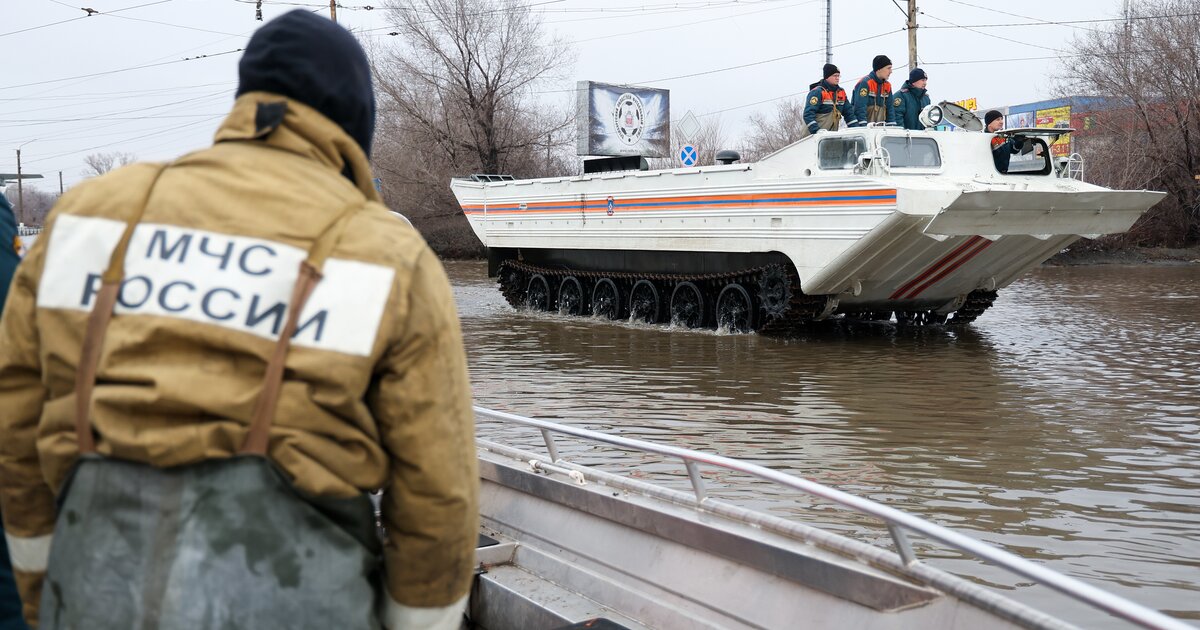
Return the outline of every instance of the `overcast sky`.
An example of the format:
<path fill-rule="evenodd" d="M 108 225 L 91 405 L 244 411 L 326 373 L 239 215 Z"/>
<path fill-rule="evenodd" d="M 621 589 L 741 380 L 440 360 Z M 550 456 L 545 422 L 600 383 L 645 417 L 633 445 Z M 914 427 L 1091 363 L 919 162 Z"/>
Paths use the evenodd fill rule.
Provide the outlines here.
<path fill-rule="evenodd" d="M 60 170 L 68 187 L 82 179 L 83 158 L 90 153 L 120 150 L 159 161 L 208 145 L 215 129 L 233 101 L 239 52 L 258 25 L 253 0 L 2 0 L 0 28 L 0 172 L 16 172 L 15 149 L 21 144 L 24 169 L 47 177 L 33 186 L 57 191 Z M 579 57 L 563 89 L 582 79 L 670 88 L 673 118 L 690 109 L 699 115 L 719 116 L 734 145 L 750 113 L 772 110 L 777 99 L 806 90 L 824 64 L 825 0 L 527 0 L 542 17 L 546 29 L 573 41 Z M 1040 22 L 1114 19 L 1120 14 L 1121 0 L 1060 1 L 1030 0 L 920 0 L 919 52 L 934 101 L 977 97 L 981 106 L 1016 104 L 1055 97 L 1054 77 L 1060 70 L 1059 52 L 1071 53 L 1072 36 L 1107 23 L 1053 25 Z M 888 54 L 898 68 L 907 62 L 906 18 L 892 0 L 833 0 L 834 59 L 848 83 L 868 72 L 873 55 Z M 386 11 L 365 9 L 373 0 L 354 0 L 338 10 L 339 22 L 380 46 L 392 45 Z M 319 0 L 264 0 L 263 11 L 266 20 L 302 5 L 323 14 Z M 907 77 L 907 69 L 898 69 L 896 87 Z M 88 18 L 79 5 L 101 12 Z M 712 70 L 754 64 L 718 73 Z"/>

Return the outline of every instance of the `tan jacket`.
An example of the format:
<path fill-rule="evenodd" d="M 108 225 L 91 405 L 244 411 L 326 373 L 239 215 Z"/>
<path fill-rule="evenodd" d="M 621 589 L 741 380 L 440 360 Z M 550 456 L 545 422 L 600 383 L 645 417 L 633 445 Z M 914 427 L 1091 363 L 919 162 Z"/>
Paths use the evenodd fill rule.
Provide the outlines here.
<path fill-rule="evenodd" d="M 464 598 L 470 584 L 477 530 L 477 479 L 470 391 L 458 320 L 445 270 L 417 232 L 381 205 L 364 152 L 338 126 L 305 105 L 262 92 L 243 95 L 217 133 L 215 146 L 180 158 L 159 176 L 129 246 L 121 297 L 108 330 L 93 396 L 92 419 L 100 454 L 165 467 L 234 455 L 242 442 L 300 262 L 321 230 L 347 207 L 354 213 L 324 267 L 325 276 L 302 312 L 271 433 L 269 455 L 307 493 L 341 497 L 383 487 L 387 588 L 392 601 L 408 607 L 444 607 Z M 15 278 L 0 326 L 0 503 L 27 618 L 34 622 L 55 519 L 54 499 L 78 455 L 73 423 L 74 381 L 85 323 L 101 275 L 127 221 L 141 204 L 158 167 L 140 163 L 81 184 L 63 196 Z M 287 113 L 278 129 L 255 129 L 259 103 L 287 102 Z"/>

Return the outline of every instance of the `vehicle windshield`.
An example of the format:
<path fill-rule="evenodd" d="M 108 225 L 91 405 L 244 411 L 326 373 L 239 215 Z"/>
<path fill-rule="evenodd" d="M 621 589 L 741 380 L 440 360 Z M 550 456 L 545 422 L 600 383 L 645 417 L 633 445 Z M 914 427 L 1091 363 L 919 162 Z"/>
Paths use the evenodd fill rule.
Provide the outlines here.
<path fill-rule="evenodd" d="M 890 136 L 883 139 L 882 146 L 889 154 L 890 166 L 894 168 L 937 168 L 941 166 L 940 154 L 937 142 L 932 138 L 916 138 L 909 136 Z"/>
<path fill-rule="evenodd" d="M 823 139 L 818 146 L 819 167 L 823 169 L 830 170 L 853 168 L 857 163 L 859 155 L 866 151 L 866 140 L 861 135 Z"/>
<path fill-rule="evenodd" d="M 1018 175 L 1029 175 L 1050 174 L 1052 170 L 1050 148 L 1042 138 L 1017 135 L 1011 138 L 998 137 L 993 142 L 993 158 L 997 169 L 1001 174 Z"/>

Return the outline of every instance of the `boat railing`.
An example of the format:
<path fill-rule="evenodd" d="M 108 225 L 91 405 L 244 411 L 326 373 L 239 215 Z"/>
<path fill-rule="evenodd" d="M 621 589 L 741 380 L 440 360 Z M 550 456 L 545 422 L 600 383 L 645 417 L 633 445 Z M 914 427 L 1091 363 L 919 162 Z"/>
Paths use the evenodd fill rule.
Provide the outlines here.
<path fill-rule="evenodd" d="M 659 455 L 680 460 L 690 481 L 696 507 L 703 510 L 709 498 L 700 467 L 709 466 L 742 473 L 817 497 L 880 520 L 889 530 L 901 563 L 905 567 L 927 566 L 918 558 L 909 538 L 909 533 L 915 533 L 1050 588 L 1073 599 L 1145 628 L 1180 630 L 1196 630 L 1196 627 L 1152 609 L 1020 557 L 984 542 L 941 526 L 909 513 L 802 478 L 734 458 L 618 436 L 475 406 L 476 417 L 538 429 L 540 432 L 551 463 L 566 463 L 560 457 L 555 434 L 606 444 L 628 450 Z"/>

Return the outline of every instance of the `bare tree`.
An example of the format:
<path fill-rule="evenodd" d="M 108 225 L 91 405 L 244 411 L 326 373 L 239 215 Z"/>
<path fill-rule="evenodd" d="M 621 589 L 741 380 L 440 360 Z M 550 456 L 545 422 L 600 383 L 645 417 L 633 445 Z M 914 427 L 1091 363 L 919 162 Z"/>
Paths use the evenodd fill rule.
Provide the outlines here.
<path fill-rule="evenodd" d="M 16 186 L 9 186 L 5 193 L 13 207 L 13 212 L 16 217 L 23 218 L 27 225 L 36 226 L 44 225 L 45 219 L 60 195 L 54 193 L 50 193 L 27 185 L 22 195 L 17 195 Z M 23 213 L 21 206 L 21 196 L 25 207 Z"/>
<path fill-rule="evenodd" d="M 703 118 L 698 131 L 690 139 L 684 139 L 678 125 L 672 125 L 671 129 L 673 154 L 665 168 L 674 168 L 683 166 L 679 152 L 683 145 L 690 144 L 696 148 L 698 156 L 696 164 L 707 165 L 715 164 L 715 154 L 722 150 L 731 148 L 723 121 L 719 115 Z"/>
<path fill-rule="evenodd" d="M 136 156 L 130 153 L 115 151 L 117 152 L 97 153 L 91 154 L 84 158 L 84 162 L 86 166 L 83 172 L 84 176 L 89 177 L 102 175 L 120 166 L 126 165 L 136 161 Z"/>
<path fill-rule="evenodd" d="M 540 20 L 527 4 L 512 0 L 416 0 L 387 6 L 400 43 L 395 49 L 371 51 L 379 96 L 379 118 L 373 160 L 383 182 L 385 197 L 396 209 L 409 216 L 439 254 L 466 255 L 482 251 L 446 185 L 452 177 L 478 173 L 503 173 L 525 178 L 573 172 L 574 112 L 569 106 L 573 93 L 544 89 L 551 80 L 561 78 L 573 60 L 566 41 L 546 37 Z"/>
<path fill-rule="evenodd" d="M 746 161 L 756 161 L 803 138 L 806 134 L 803 118 L 804 99 L 787 99 L 777 103 L 774 115 L 770 117 L 757 113 L 748 118 L 749 130 L 742 146 L 742 158 Z"/>
<path fill-rule="evenodd" d="M 1200 240 L 1200 138 L 1200 95 L 1193 88 L 1200 79 L 1200 0 L 1135 0 L 1130 8 L 1131 20 L 1084 32 L 1075 39 L 1073 48 L 1080 54 L 1064 58 L 1063 86 L 1067 94 L 1099 94 L 1107 101 L 1088 115 L 1085 130 L 1075 135 L 1076 150 L 1088 158 L 1086 172 L 1090 181 L 1115 188 L 1151 188 L 1168 191 L 1169 197 L 1145 215 L 1128 234 L 1108 239 L 1108 245 L 1180 245 Z"/>
<path fill-rule="evenodd" d="M 436 147 L 459 163 L 475 162 L 483 172 L 500 173 L 519 152 L 539 149 L 554 141 L 565 142 L 574 117 L 564 112 L 555 112 L 536 96 L 534 89 L 563 69 L 572 59 L 565 40 L 548 40 L 543 34 L 540 20 L 527 5 L 508 0 L 420 0 L 409 3 L 390 3 L 389 14 L 400 35 L 401 48 L 387 57 L 387 63 L 377 65 L 380 87 L 389 103 L 428 137 Z"/>

